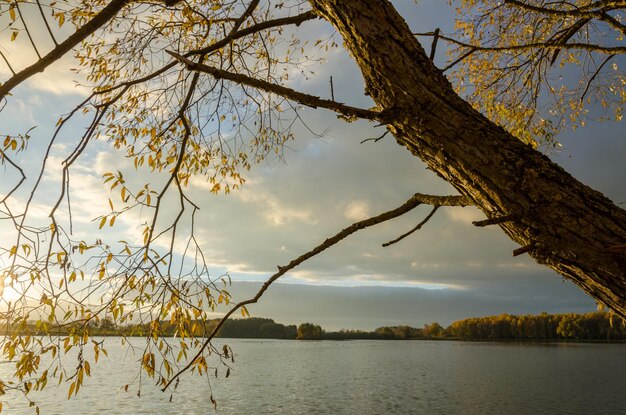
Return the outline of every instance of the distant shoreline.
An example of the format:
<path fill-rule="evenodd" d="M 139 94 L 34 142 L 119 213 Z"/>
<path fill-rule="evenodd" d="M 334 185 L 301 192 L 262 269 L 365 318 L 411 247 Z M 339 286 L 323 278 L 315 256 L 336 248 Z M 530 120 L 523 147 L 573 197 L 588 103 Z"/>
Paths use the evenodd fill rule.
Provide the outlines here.
<path fill-rule="evenodd" d="M 303 323 L 298 326 L 278 323 L 271 319 L 254 317 L 227 320 L 218 333 L 218 338 L 310 340 L 433 340 L 523 343 L 626 343 L 626 324 L 622 319 L 607 312 L 600 312 L 577 314 L 573 313 L 563 314 L 515 315 L 503 314 L 496 316 L 468 318 L 454 322 L 446 328 L 435 322 L 416 328 L 407 325 L 379 327 L 373 331 L 354 330 L 324 331 L 321 326 L 310 323 Z M 152 321 L 147 323 L 130 325 L 117 325 L 110 319 L 106 318 L 92 321 L 87 324 L 50 327 L 46 331 L 29 323 L 18 326 L 0 325 L 0 335 L 38 336 L 42 335 L 63 336 L 108 336 L 142 337 L 153 336 L 173 338 L 180 337 L 183 329 L 186 337 L 194 336 L 200 338 L 211 333 L 218 323 L 219 319 L 204 321 L 190 321 L 183 324 L 172 325 L 169 321 Z"/>

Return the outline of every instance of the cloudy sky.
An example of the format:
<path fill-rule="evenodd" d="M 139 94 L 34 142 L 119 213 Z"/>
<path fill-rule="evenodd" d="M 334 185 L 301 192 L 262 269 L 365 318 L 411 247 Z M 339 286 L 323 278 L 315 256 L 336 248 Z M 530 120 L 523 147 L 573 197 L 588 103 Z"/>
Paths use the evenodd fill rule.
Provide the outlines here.
<path fill-rule="evenodd" d="M 274 285 L 250 313 L 286 323 L 315 322 L 328 329 L 351 328 L 372 329 L 381 325 L 409 324 L 417 327 L 434 320 L 446 324 L 463 317 L 506 313 L 581 312 L 595 309 L 594 301 L 549 269 L 537 265 L 524 256 L 512 258 L 512 251 L 517 247 L 496 227 L 478 229 L 470 223 L 483 217 L 475 208 L 442 208 L 422 230 L 386 249 L 380 245 L 413 228 L 429 211 L 428 206 L 354 235 L 298 268 Z M 234 281 L 233 294 L 240 299 L 252 294 L 275 270 L 353 222 L 399 206 L 414 193 L 453 194 L 452 188 L 434 175 L 389 136 L 378 142 L 360 143 L 363 139 L 381 135 L 381 129 L 364 122 L 347 124 L 325 111 L 303 110 L 304 119 L 315 131 L 326 132 L 321 139 L 300 127 L 295 141 L 289 143 L 283 160 L 270 160 L 252 169 L 242 190 L 226 195 L 211 195 L 207 184 L 199 180 L 191 181 L 190 193 L 199 207 L 196 232 L 214 276 L 228 272 Z M 57 119 L 80 101 L 83 92 L 73 86 L 70 61 L 60 63 L 20 87 L 0 114 L 2 133 L 22 131 L 36 125 L 28 152 L 21 160 L 32 176 Z M 563 149 L 549 156 L 583 182 L 600 191 L 619 204 L 626 201 L 625 176 L 626 142 L 623 125 L 590 123 L 586 128 L 562 134 Z M 90 220 L 107 211 L 107 191 L 100 180 L 103 172 L 127 168 L 129 163 L 102 141 L 91 146 L 72 171 L 73 189 L 72 195 L 77 238 L 94 231 Z M 327 62 L 316 68 L 316 79 L 291 86 L 322 95 L 328 90 L 328 77 L 333 76 L 335 98 L 355 106 L 372 105 L 363 95 L 363 85 L 356 66 L 342 50 L 333 51 Z M 450 31 L 450 13 L 444 1 L 395 1 L 414 31 L 424 32 L 438 27 Z M 58 190 L 59 167 L 51 169 L 45 179 L 50 183 L 39 195 L 33 216 L 45 217 Z M 79 124 L 68 127 L 53 153 L 51 165 L 65 157 L 84 126 Z M 131 216 L 118 224 L 119 238 L 138 238 L 138 225 Z M 16 177 L 6 165 L 1 167 L 0 195 Z M 320 22 L 301 26 L 300 30 L 332 31 Z M 0 74 L 4 79 L 9 73 L 1 66 Z M 139 183 L 144 177 L 129 178 Z"/>

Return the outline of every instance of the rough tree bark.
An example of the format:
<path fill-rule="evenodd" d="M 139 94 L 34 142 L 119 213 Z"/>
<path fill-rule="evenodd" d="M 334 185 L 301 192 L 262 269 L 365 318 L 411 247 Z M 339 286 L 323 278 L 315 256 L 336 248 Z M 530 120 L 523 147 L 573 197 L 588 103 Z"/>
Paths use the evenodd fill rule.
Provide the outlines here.
<path fill-rule="evenodd" d="M 388 0 L 309 0 L 315 11 L 338 30 L 364 76 L 366 91 L 388 116 L 387 125 L 398 141 L 464 195 L 468 197 L 490 218 L 503 220 L 499 225 L 511 239 L 523 247 L 516 253 L 527 253 L 539 263 L 550 267 L 626 318 L 626 255 L 613 247 L 626 244 L 626 213 L 602 194 L 582 184 L 546 157 L 485 118 L 455 93 L 447 79 L 432 63 L 402 18 Z"/>

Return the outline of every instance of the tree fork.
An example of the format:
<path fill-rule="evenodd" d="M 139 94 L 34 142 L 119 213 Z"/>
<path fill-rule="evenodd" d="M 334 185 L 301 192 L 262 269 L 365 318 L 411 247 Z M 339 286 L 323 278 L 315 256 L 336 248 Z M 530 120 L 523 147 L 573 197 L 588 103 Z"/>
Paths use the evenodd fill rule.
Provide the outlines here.
<path fill-rule="evenodd" d="M 395 115 L 386 125 L 400 143 L 425 162 L 427 166 L 471 200 L 490 218 L 514 215 L 510 220 L 498 224 L 512 240 L 524 247 L 532 245 L 533 249 L 527 253 L 538 262 L 553 269 L 626 318 L 626 254 L 609 249 L 626 242 L 626 212 L 600 193 L 581 183 L 532 147 L 523 143 L 476 111 L 455 92 L 449 82 L 430 60 L 402 18 L 388 0 L 309 0 L 316 13 L 331 23 L 342 35 L 345 45 L 362 71 L 367 92 L 381 109 Z"/>

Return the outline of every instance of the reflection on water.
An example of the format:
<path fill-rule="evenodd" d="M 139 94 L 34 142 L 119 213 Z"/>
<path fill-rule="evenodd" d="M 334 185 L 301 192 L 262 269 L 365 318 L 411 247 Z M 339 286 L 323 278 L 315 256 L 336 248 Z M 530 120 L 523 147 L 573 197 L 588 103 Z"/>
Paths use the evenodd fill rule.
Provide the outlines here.
<path fill-rule="evenodd" d="M 92 367 L 92 377 L 88 378 L 78 397 L 67 401 L 67 385 L 57 388 L 50 384 L 45 391 L 31 395 L 45 414 L 215 414 L 210 398 L 211 394 L 217 399 L 219 414 L 307 414 L 314 413 L 337 414 L 397 414 L 621 414 L 626 413 L 626 345 L 584 344 L 513 344 L 419 341 L 379 341 L 313 342 L 266 340 L 225 340 L 235 351 L 236 361 L 229 378 L 207 379 L 196 376 L 186 376 L 169 402 L 170 395 L 162 393 L 144 376 L 139 399 L 132 385 L 126 393 L 122 387 L 138 376 L 138 356 L 121 347 L 117 339 L 106 339 L 109 358 Z M 4 411 L 10 414 L 34 414 L 19 395 L 9 393 L 3 397 Z M 11 365 L 1 364 L 0 375 L 4 380 L 12 370 Z M 142 339 L 132 339 L 140 346 Z"/>

